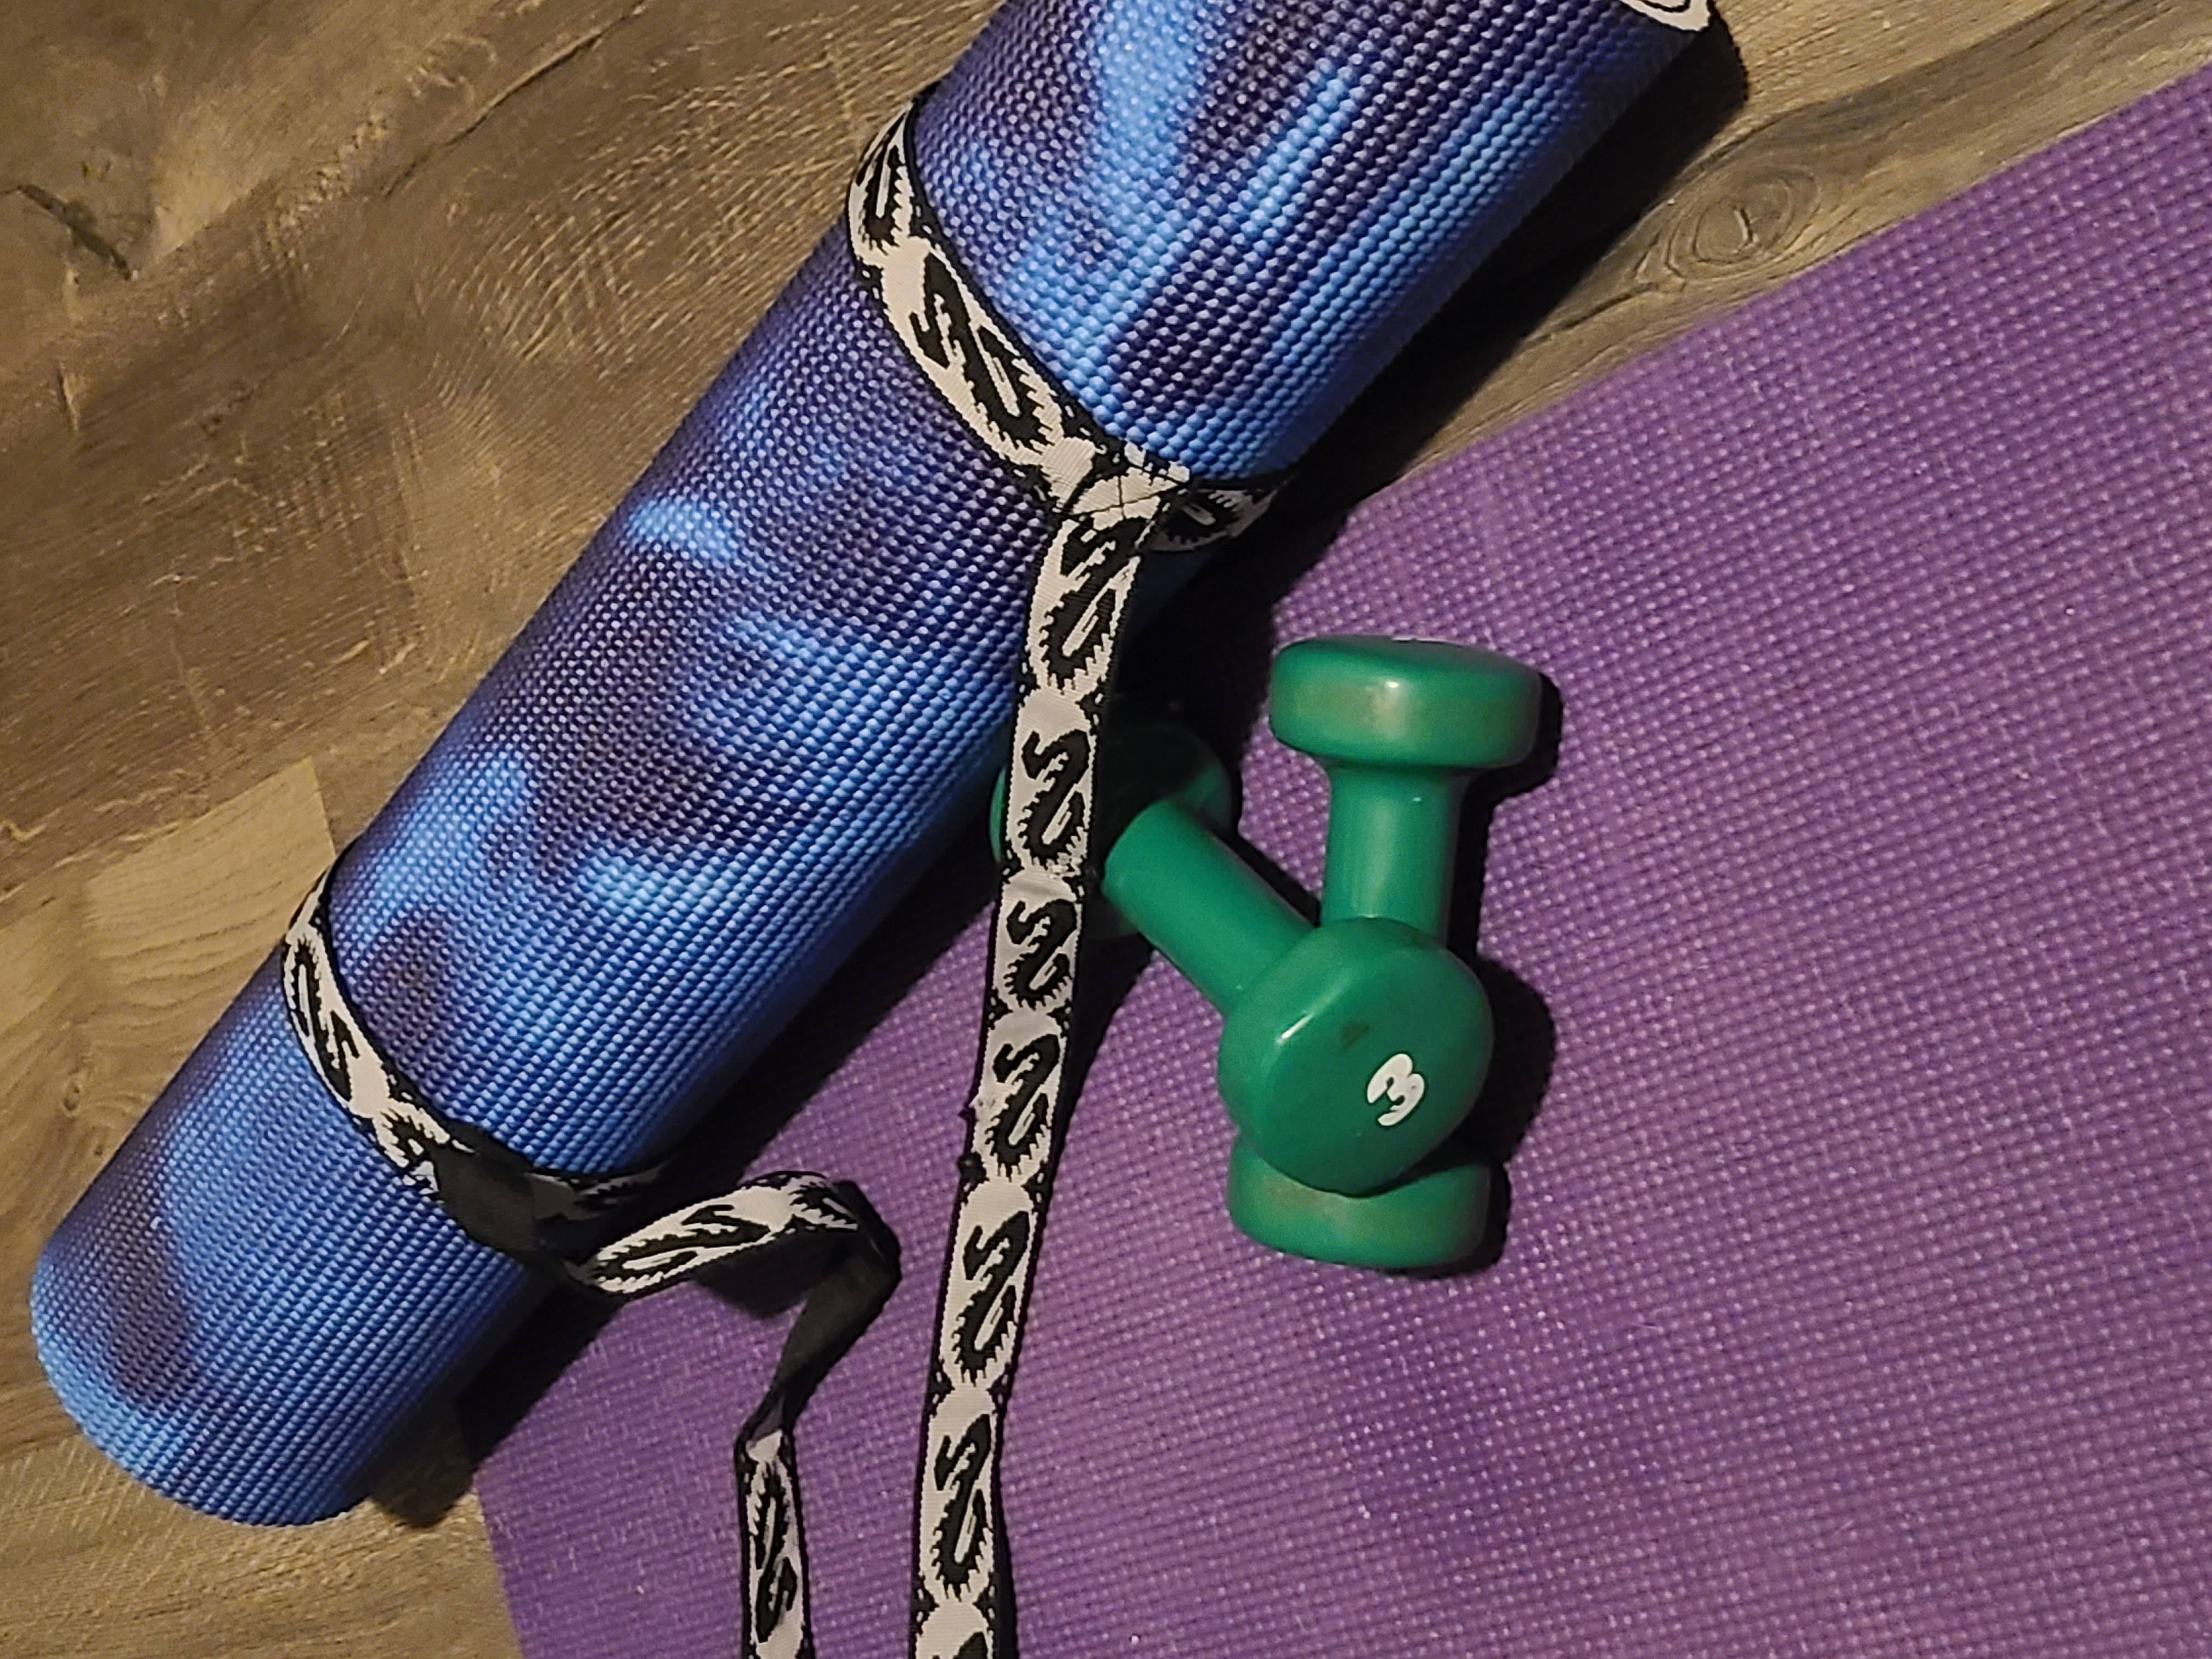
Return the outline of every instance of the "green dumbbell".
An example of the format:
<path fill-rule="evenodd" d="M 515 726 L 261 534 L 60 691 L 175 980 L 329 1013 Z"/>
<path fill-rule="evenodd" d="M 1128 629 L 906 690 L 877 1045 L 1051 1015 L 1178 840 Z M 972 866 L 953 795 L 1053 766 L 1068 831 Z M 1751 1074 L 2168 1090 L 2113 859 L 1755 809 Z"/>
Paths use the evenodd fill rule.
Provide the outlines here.
<path fill-rule="evenodd" d="M 1235 1223 L 1261 1243 L 1318 1259 L 1391 1268 L 1438 1267 L 1468 1255 L 1482 1238 L 1490 1177 L 1486 1165 L 1450 1157 L 1443 1145 L 1471 1109 L 1490 1061 L 1489 1007 L 1473 972 L 1443 944 L 1460 802 L 1472 772 L 1516 763 L 1530 751 L 1540 709 L 1541 679 L 1494 654 L 1436 643 L 1346 636 L 1306 641 L 1283 651 L 1274 666 L 1270 720 L 1279 738 L 1322 762 L 1331 782 L 1331 811 L 1320 926 L 1310 923 L 1218 838 L 1234 812 L 1229 778 L 1201 744 L 1170 726 L 1133 726 L 1110 737 L 1102 768 L 1100 892 L 1111 908 L 1160 950 L 1224 1013 L 1218 1083 L 1240 1136 L 1231 1155 L 1228 1203 Z"/>

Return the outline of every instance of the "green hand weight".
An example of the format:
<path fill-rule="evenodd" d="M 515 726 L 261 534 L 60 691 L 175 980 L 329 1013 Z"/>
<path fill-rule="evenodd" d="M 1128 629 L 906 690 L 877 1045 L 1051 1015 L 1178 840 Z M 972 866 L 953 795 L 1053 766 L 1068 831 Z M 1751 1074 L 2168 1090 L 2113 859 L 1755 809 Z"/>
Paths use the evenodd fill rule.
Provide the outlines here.
<path fill-rule="evenodd" d="M 1487 1003 L 1472 971 L 1443 944 L 1460 803 L 1471 773 L 1524 759 L 1535 737 L 1542 683 L 1532 672 L 1494 654 L 1437 643 L 1342 636 L 1305 641 L 1280 653 L 1273 673 L 1271 723 L 1279 738 L 1322 762 L 1331 783 L 1331 811 L 1320 926 L 1309 922 L 1218 837 L 1234 814 L 1228 775 L 1195 739 L 1173 727 L 1149 725 L 1116 731 L 1102 764 L 1100 892 L 1111 908 L 1160 950 L 1224 1014 L 1218 1081 L 1240 1138 L 1232 1157 L 1229 1196 L 1231 1218 L 1261 1243 L 1320 1259 L 1395 1269 L 1438 1266 L 1467 1255 L 1480 1240 L 1489 1172 L 1439 1151 L 1471 1109 L 1487 1067 L 1492 1036 Z"/>
<path fill-rule="evenodd" d="M 1320 936 L 1352 929 L 1364 918 L 1398 924 L 1420 938 L 1439 994 L 1448 980 L 1473 998 L 1464 1011 L 1443 994 L 1408 1013 L 1424 1046 L 1400 1051 L 1427 1086 L 1408 1124 L 1436 1100 L 1425 1134 L 1395 1143 L 1398 1174 L 1380 1188 L 1354 1188 L 1346 1178 L 1313 1178 L 1311 1168 L 1343 1106 L 1297 1121 L 1255 1114 L 1232 1153 L 1227 1199 L 1233 1220 L 1251 1237 L 1294 1254 L 1357 1265 L 1401 1269 L 1440 1267 L 1472 1255 L 1484 1237 L 1492 1181 L 1487 1165 L 1444 1144 L 1472 1108 L 1488 1064 L 1492 1036 L 1488 1006 L 1471 973 L 1443 947 L 1460 805 L 1473 772 L 1519 764 L 1532 750 L 1541 716 L 1542 680 L 1530 670 L 1502 656 L 1444 643 L 1341 636 L 1301 642 L 1280 653 L 1273 671 L 1269 721 L 1279 739 L 1322 763 L 1331 790 Z M 1233 1037 L 1245 1035 L 1225 1025 L 1223 1051 L 1225 1095 Z M 1403 1107 L 1401 1094 L 1386 1086 L 1383 1097 Z"/>

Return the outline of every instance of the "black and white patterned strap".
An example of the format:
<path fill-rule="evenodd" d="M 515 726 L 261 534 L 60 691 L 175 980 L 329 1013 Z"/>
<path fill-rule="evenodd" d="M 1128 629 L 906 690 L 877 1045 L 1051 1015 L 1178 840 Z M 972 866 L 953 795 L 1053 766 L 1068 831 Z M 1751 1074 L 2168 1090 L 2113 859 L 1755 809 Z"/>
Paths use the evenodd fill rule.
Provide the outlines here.
<path fill-rule="evenodd" d="M 813 1240 L 833 1247 L 834 1259 L 806 1297 L 763 1401 L 739 1432 L 734 1454 L 743 1534 L 747 1653 L 765 1659 L 799 1659 L 812 1652 L 799 1486 L 792 1428 L 811 1389 L 872 1319 L 897 1283 L 896 1245 L 854 1187 L 805 1172 L 775 1172 L 687 1205 L 591 1248 L 563 1249 L 549 1242 L 549 1230 L 601 1217 L 647 1192 L 661 1176 L 659 1168 L 607 1176 L 580 1176 L 538 1167 L 485 1132 L 441 1114 L 373 1035 L 345 994 L 330 942 L 330 875 L 327 872 L 296 911 L 282 945 L 282 986 L 289 1021 L 313 1070 L 350 1120 L 410 1184 L 447 1210 L 464 1231 L 571 1289 L 614 1301 L 629 1300 L 720 1266 Z"/>
<path fill-rule="evenodd" d="M 933 1343 L 918 1480 L 912 1632 L 915 1659 L 994 1659 L 1012 1650 L 1012 1602 L 998 1490 L 1003 1425 L 1067 1107 L 1065 1074 L 1085 902 L 1097 745 L 1115 659 L 1144 553 L 1192 549 L 1238 532 L 1265 510 L 1267 489 L 1201 478 L 1109 436 L 993 313 L 963 270 L 921 190 L 913 158 L 917 99 L 890 123 L 864 155 L 848 198 L 848 225 L 857 270 L 912 360 L 976 435 L 1035 491 L 1054 521 L 1026 611 L 980 1054 Z M 627 1300 L 728 1261 L 814 1236 L 843 1246 L 796 1319 L 764 1399 L 740 1432 L 735 1452 L 744 1559 L 745 1659 L 811 1659 L 814 1651 L 793 1425 L 811 1390 L 878 1311 L 897 1280 L 896 1245 L 854 1188 L 800 1171 L 768 1175 L 584 1250 L 555 1249 L 547 1232 L 604 1216 L 653 1188 L 659 1170 L 590 1176 L 538 1168 L 483 1131 L 442 1115 L 377 1042 L 347 998 L 332 957 L 327 873 L 296 913 L 283 946 L 283 1000 L 312 1066 L 353 1122 L 403 1175 L 473 1236 L 578 1291 Z"/>
<path fill-rule="evenodd" d="M 911 1645 L 916 1659 L 986 1659 L 1012 1651 L 1012 1596 L 999 1486 L 1005 1418 L 1067 1109 L 1066 1077 L 1093 824 L 1094 764 L 1115 654 L 1144 552 L 1193 546 L 1240 531 L 1265 507 L 1263 490 L 1203 480 L 1109 437 L 1033 357 L 969 282 L 922 191 L 914 157 L 917 99 L 888 125 L 864 155 L 848 198 L 848 231 L 859 271 L 913 360 L 978 437 L 1036 491 L 1054 516 L 1053 536 L 1031 587 L 1018 678 L 999 896 L 991 930 L 982 1038 L 931 1356 L 919 1470 Z"/>

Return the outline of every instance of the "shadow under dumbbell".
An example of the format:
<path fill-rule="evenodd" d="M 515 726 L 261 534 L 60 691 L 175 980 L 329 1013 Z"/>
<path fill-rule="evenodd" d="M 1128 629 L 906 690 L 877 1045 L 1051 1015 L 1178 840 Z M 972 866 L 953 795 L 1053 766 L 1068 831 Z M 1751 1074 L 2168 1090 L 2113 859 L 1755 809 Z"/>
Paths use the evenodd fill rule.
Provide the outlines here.
<path fill-rule="evenodd" d="M 1492 1198 L 1483 1243 L 1475 1255 L 1449 1271 L 1456 1275 L 1484 1271 L 1501 1258 L 1508 1243 L 1512 1193 L 1509 1166 L 1541 1109 L 1556 1060 L 1558 1028 L 1540 993 L 1505 964 L 1480 954 L 1477 947 L 1487 881 L 1491 835 L 1496 814 L 1505 802 L 1548 783 L 1557 769 L 1564 726 L 1564 702 L 1556 685 L 1547 678 L 1536 740 L 1528 758 L 1516 766 L 1477 776 L 1462 810 L 1446 943 L 1473 965 L 1490 1004 L 1494 1030 L 1492 1064 L 1474 1109 L 1455 1138 L 1456 1146 L 1480 1158 L 1492 1170 Z"/>
<path fill-rule="evenodd" d="M 1478 774 L 1472 781 L 1462 808 L 1455 861 L 1452 902 L 1447 924 L 1446 944 L 1468 961 L 1475 960 L 1486 886 L 1491 835 L 1496 814 L 1507 801 L 1544 787 L 1557 772 L 1565 722 L 1564 700 L 1556 684 L 1545 677 L 1535 738 L 1527 758 L 1514 766 Z"/>
<path fill-rule="evenodd" d="M 1494 1165 L 1502 1166 L 1517 1152 L 1542 1107 L 1556 1060 L 1557 1030 L 1547 1006 L 1534 988 L 1508 968 L 1488 958 L 1475 958 L 1473 966 L 1490 1002 L 1495 1033 L 1495 1047 L 1491 1067 L 1474 1110 L 1459 1132 L 1460 1143 Z"/>
<path fill-rule="evenodd" d="M 1513 1189 L 1509 1165 L 1540 1110 L 1551 1077 L 1556 1053 L 1556 1029 L 1546 1003 L 1534 988 L 1494 959 L 1477 957 L 1471 961 L 1492 1006 L 1496 1044 L 1489 1075 L 1472 1114 L 1439 1152 L 1442 1158 L 1474 1158 L 1490 1170 L 1490 1194 L 1481 1242 L 1471 1255 L 1443 1268 L 1412 1271 L 1407 1277 L 1452 1279 L 1484 1272 L 1501 1260 L 1509 1240 Z"/>

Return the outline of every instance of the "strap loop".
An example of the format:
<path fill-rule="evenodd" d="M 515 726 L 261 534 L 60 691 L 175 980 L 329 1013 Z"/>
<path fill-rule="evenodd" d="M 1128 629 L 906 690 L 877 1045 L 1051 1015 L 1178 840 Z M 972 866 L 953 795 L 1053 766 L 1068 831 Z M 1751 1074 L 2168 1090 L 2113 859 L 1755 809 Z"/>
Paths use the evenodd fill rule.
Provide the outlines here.
<path fill-rule="evenodd" d="M 420 1193 L 441 1206 L 466 1234 L 574 1291 L 616 1303 L 631 1299 L 729 1262 L 819 1239 L 834 1255 L 799 1311 L 767 1391 L 738 1437 L 735 1455 L 743 1522 L 750 1653 L 792 1659 L 812 1653 L 793 1425 L 814 1387 L 872 1321 L 898 1282 L 897 1243 L 854 1186 L 802 1172 L 776 1172 L 664 1215 L 582 1254 L 564 1254 L 547 1241 L 546 1224 L 594 1219 L 642 1194 L 661 1177 L 658 1168 L 599 1177 L 539 1168 L 485 1130 L 445 1115 L 380 1045 L 353 1006 L 337 972 L 329 931 L 332 866 L 298 908 L 282 946 L 282 981 L 288 1017 L 312 1067 L 353 1123 Z"/>
<path fill-rule="evenodd" d="M 439 1202 L 472 1239 L 519 1259 L 533 1261 L 541 1252 L 538 1206 L 529 1177 L 533 1167 L 511 1149 L 472 1126 L 448 1121 L 455 1139 L 434 1145 L 428 1152 L 437 1183 Z"/>

